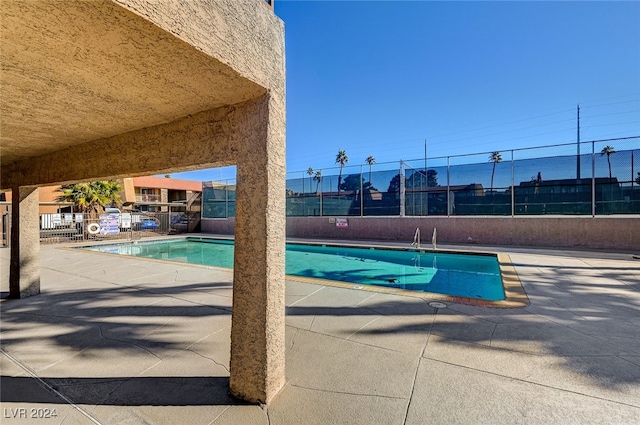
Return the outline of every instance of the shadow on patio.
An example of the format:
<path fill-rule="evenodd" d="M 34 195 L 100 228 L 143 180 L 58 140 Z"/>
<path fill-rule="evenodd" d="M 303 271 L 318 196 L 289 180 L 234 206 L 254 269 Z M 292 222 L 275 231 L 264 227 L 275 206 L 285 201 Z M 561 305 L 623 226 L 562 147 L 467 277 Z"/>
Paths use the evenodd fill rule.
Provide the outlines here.
<path fill-rule="evenodd" d="M 38 296 L 19 300 L 5 300 L 0 304 L 3 319 L 2 350 L 21 360 L 54 389 L 79 404 L 178 406 L 194 405 L 243 404 L 228 395 L 228 362 L 228 357 L 219 355 L 229 348 L 230 303 L 211 302 L 210 297 L 230 289 L 230 283 L 225 281 L 159 285 L 153 288 L 148 281 L 141 286 L 133 283 L 101 289 L 69 290 L 47 290 Z M 640 266 L 633 263 L 624 268 L 605 268 L 556 266 L 519 261 L 516 266 L 532 304 L 524 309 L 490 309 L 451 304 L 445 309 L 434 309 L 423 300 L 395 296 L 392 300 L 363 291 L 333 288 L 336 294 L 361 294 L 361 299 L 372 298 L 367 304 L 335 305 L 314 289 L 314 305 L 297 304 L 286 308 L 288 318 L 305 316 L 343 318 L 342 329 L 335 337 L 347 339 L 355 334 L 375 338 L 379 336 L 416 335 L 426 340 L 423 357 L 437 361 L 427 340 L 437 341 L 452 350 L 498 357 L 503 354 L 522 355 L 525 361 L 536 361 L 546 356 L 555 359 L 561 367 L 590 381 L 598 387 L 615 390 L 640 383 L 640 297 L 637 278 Z M 108 352 L 124 366 L 135 356 L 150 362 L 139 369 L 144 372 L 179 352 L 186 351 L 206 361 L 204 370 L 194 363 L 153 376 L 142 376 L 138 373 L 112 373 L 106 376 L 100 368 L 101 352 Z M 35 389 L 40 386 L 36 377 L 8 376 L 3 372 L 2 402 L 47 402 Z M 75 356 L 84 373 L 45 377 L 61 363 Z M 355 329 L 346 316 L 371 316 L 371 324 Z M 51 360 L 38 365 L 21 358 L 26 353 L 30 359 L 38 358 L 37 349 L 52 355 Z M 393 324 L 376 325 L 378 316 L 393 319 Z M 113 365 L 107 371 L 119 371 L 119 365 Z M 467 367 L 475 368 L 470 360 Z"/>

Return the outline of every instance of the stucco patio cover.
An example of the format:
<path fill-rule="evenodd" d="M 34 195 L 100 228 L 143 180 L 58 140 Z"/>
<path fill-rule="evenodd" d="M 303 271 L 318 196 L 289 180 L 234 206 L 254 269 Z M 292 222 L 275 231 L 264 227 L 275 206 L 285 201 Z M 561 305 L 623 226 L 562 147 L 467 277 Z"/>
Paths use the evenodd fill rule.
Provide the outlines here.
<path fill-rule="evenodd" d="M 238 186 L 231 371 L 231 392 L 254 402 L 268 402 L 284 384 L 284 296 L 285 94 L 284 25 L 263 0 L 147 1 L 143 0 L 61 1 L 0 1 L 1 23 L 0 172 L 1 188 L 13 190 L 11 295 L 17 298 L 40 293 L 37 202 L 37 186 L 165 173 L 232 164 L 238 165 Z"/>

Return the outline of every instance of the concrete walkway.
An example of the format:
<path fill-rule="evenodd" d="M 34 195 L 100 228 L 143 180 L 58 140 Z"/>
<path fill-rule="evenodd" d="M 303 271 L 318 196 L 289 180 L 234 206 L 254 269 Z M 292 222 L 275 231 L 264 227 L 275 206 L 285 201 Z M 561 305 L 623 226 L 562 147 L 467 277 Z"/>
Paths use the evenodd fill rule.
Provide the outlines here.
<path fill-rule="evenodd" d="M 1 301 L 1 420 L 4 424 L 323 424 L 636 424 L 640 415 L 640 262 L 625 254 L 507 249 L 531 303 L 522 309 L 492 309 L 453 304 L 437 309 L 418 298 L 303 283 L 287 280 L 287 385 L 269 407 L 244 404 L 228 396 L 231 293 L 232 272 L 217 269 L 67 250 L 55 246 L 41 246 L 42 294 L 28 299 Z M 0 249 L 2 290 L 8 291 L 8 249 Z"/>

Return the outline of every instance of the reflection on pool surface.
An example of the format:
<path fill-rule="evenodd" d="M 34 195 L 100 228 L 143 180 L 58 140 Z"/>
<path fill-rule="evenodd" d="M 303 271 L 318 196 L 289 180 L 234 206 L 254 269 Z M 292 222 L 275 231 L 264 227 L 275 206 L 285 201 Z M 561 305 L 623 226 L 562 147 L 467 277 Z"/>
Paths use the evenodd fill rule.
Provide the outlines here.
<path fill-rule="evenodd" d="M 286 248 L 286 274 L 290 275 L 346 282 L 364 285 L 372 285 L 496 301 L 505 299 L 499 265 L 496 256 L 433 252 L 406 250 L 299 244 L 287 243 Z M 152 242 L 145 242 L 87 247 L 83 249 L 126 255 L 229 268 L 233 268 L 233 241 L 208 238 L 187 238 Z"/>

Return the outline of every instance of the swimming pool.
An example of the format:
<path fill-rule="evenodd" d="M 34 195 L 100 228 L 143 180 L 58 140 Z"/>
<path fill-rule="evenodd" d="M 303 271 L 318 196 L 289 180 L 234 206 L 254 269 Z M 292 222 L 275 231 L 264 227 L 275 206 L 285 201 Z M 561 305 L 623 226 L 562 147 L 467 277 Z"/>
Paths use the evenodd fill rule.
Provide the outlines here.
<path fill-rule="evenodd" d="M 287 243 L 286 248 L 286 275 L 353 283 L 359 285 L 367 285 L 441 294 L 492 301 L 505 300 L 505 294 L 498 261 L 496 255 L 478 255 L 377 248 Z M 185 238 L 150 242 L 145 242 L 84 247 L 89 250 L 125 255 L 228 268 L 233 268 L 233 241 L 208 238 Z"/>

